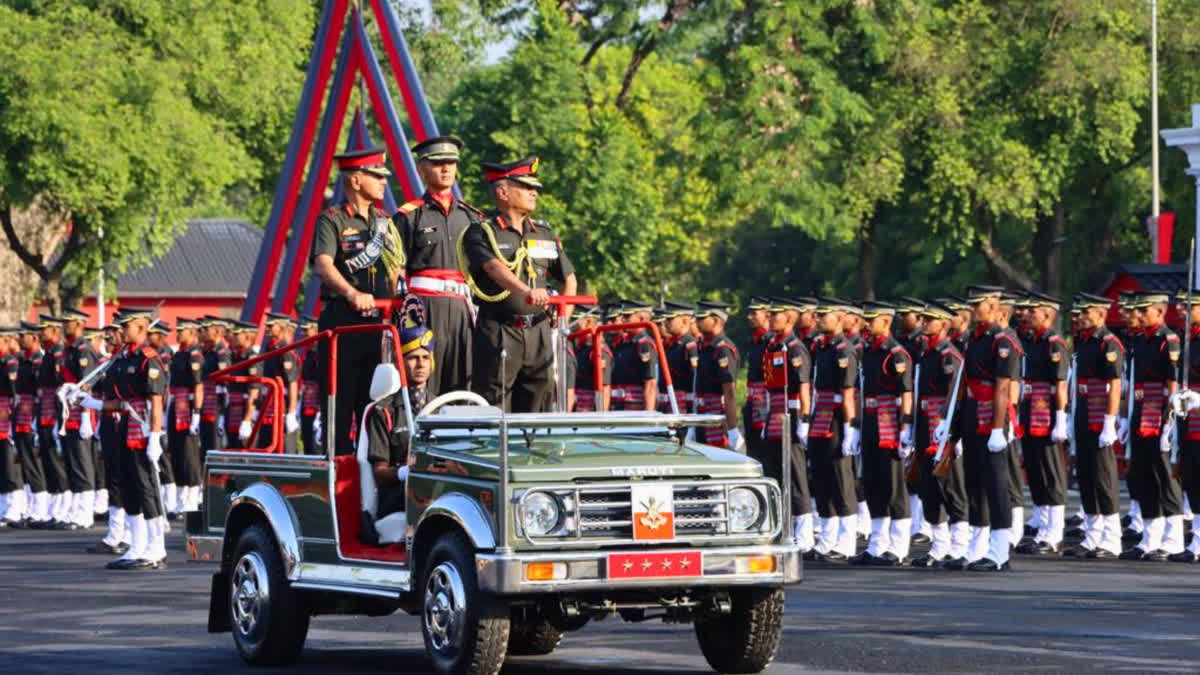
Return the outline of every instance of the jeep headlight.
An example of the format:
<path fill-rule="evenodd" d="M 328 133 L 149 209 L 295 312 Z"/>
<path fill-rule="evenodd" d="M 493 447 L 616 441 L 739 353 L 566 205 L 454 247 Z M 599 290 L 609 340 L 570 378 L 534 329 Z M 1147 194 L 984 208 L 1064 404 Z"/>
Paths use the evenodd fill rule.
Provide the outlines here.
<path fill-rule="evenodd" d="M 525 497 L 522 504 L 522 520 L 525 532 L 530 536 L 536 537 L 545 536 L 552 532 L 559 524 L 561 512 L 558 502 L 554 496 L 544 492 L 534 492 Z"/>
<path fill-rule="evenodd" d="M 744 532 L 754 529 L 759 523 L 762 512 L 761 502 L 757 493 L 752 489 L 744 487 L 730 489 L 728 497 L 728 506 L 731 529 L 736 532 Z"/>

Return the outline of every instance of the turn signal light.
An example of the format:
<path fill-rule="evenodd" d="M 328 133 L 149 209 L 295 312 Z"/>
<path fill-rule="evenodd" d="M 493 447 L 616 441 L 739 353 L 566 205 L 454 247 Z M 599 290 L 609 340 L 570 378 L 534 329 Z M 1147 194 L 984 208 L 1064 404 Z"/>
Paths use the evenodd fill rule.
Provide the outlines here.
<path fill-rule="evenodd" d="M 742 557 L 738 559 L 738 563 L 739 572 L 755 574 L 766 573 L 773 573 L 776 569 L 776 558 L 772 555 L 763 555 L 759 556 L 752 556 Z"/>
<path fill-rule="evenodd" d="M 525 576 L 528 581 L 548 581 L 561 580 L 567 578 L 567 564 L 560 562 L 532 562 L 526 564 L 525 571 Z"/>

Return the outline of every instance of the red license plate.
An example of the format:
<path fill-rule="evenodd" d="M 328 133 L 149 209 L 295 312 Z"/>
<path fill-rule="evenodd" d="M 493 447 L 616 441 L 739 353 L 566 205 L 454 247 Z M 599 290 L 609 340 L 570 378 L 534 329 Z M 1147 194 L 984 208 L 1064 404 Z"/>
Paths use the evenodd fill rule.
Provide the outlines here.
<path fill-rule="evenodd" d="M 609 554 L 607 562 L 609 579 L 656 578 L 702 576 L 702 552 L 696 551 L 663 553 L 657 552 L 635 553 L 619 553 Z"/>

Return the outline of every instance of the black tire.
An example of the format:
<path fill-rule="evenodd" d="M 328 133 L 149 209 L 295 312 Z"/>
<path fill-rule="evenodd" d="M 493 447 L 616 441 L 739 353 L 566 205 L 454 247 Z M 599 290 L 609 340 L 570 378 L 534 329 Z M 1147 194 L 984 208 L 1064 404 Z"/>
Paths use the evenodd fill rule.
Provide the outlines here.
<path fill-rule="evenodd" d="M 229 577 L 230 617 L 232 632 L 237 650 L 245 662 L 253 666 L 284 665 L 294 662 L 303 648 L 309 624 L 310 614 L 300 595 L 288 586 L 279 547 L 269 529 L 263 524 L 249 526 L 239 537 Z"/>
<path fill-rule="evenodd" d="M 420 588 L 422 633 L 426 649 L 435 671 L 447 675 L 495 675 L 503 665 L 509 640 L 510 616 L 508 607 L 497 598 L 482 594 L 478 588 L 473 547 L 462 532 L 455 531 L 444 534 L 434 542 L 422 574 Z"/>
<path fill-rule="evenodd" d="M 550 654 L 562 641 L 563 633 L 544 618 L 538 618 L 530 621 L 522 621 L 512 620 L 511 625 L 507 651 L 509 655 L 534 656 Z"/>
<path fill-rule="evenodd" d="M 721 673 L 759 673 L 773 661 L 781 637 L 784 606 L 784 592 L 782 588 L 736 588 L 731 590 L 731 613 L 716 618 L 695 621 L 695 630 L 701 651 L 712 668 Z"/>

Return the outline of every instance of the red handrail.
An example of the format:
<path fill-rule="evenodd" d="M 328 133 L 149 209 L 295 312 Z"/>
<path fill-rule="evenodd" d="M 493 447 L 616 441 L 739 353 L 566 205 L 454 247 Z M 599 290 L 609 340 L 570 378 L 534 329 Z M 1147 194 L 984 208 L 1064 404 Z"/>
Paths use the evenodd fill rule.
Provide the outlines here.
<path fill-rule="evenodd" d="M 277 378 L 269 378 L 261 376 L 254 376 L 218 375 L 214 373 L 212 377 L 214 382 L 223 382 L 260 385 L 268 388 L 276 419 L 272 426 L 272 436 L 271 443 L 265 448 L 225 448 L 231 451 L 263 450 L 268 453 L 283 453 L 284 449 L 283 437 L 282 388 Z M 257 439 L 266 416 L 260 414 L 258 419 L 254 421 L 249 439 Z"/>
<path fill-rule="evenodd" d="M 621 332 L 633 329 L 646 329 L 651 333 L 660 364 L 660 369 L 666 385 L 668 395 L 673 409 L 677 407 L 672 378 L 658 327 L 653 322 L 635 322 L 620 324 L 603 324 L 593 329 L 593 352 L 592 357 L 594 377 L 594 382 L 602 382 L 601 349 L 602 333 L 613 332 Z"/>

